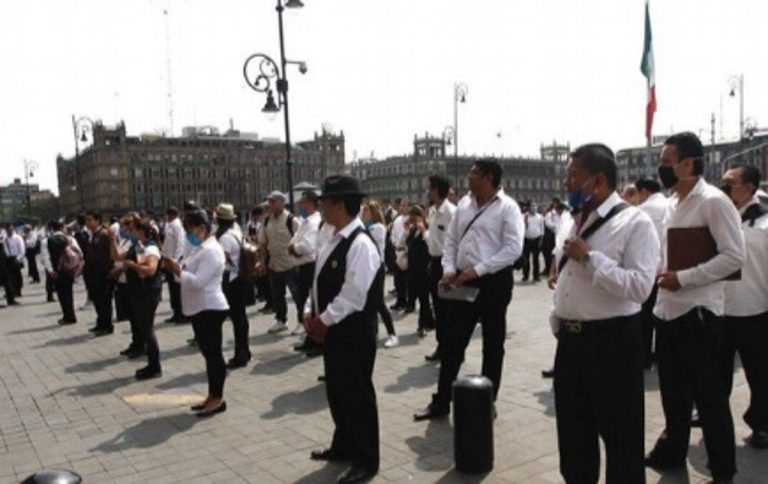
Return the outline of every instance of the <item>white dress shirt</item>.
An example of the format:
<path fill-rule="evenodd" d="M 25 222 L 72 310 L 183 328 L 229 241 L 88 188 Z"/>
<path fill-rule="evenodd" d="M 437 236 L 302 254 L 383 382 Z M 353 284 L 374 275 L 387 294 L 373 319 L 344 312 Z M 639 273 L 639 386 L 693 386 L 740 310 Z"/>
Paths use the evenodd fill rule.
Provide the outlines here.
<path fill-rule="evenodd" d="M 301 256 L 295 259 L 297 266 L 313 262 L 316 260 L 317 252 L 317 239 L 321 217 L 320 212 L 316 212 L 311 215 L 301 222 L 298 229 L 291 240 L 294 250 Z"/>
<path fill-rule="evenodd" d="M 21 263 L 25 258 L 26 248 L 24 240 L 18 233 L 14 232 L 10 236 L 6 237 L 5 242 L 6 256 L 10 258 L 14 258 Z"/>
<path fill-rule="evenodd" d="M 227 257 L 225 257 L 226 263 L 225 267 L 229 274 L 229 280 L 231 281 L 237 278 L 239 271 L 240 255 L 242 243 L 242 235 L 239 229 L 235 226 L 233 226 L 220 237 L 219 242 Z"/>
<path fill-rule="evenodd" d="M 403 233 L 406 232 L 405 227 L 405 223 L 407 216 L 402 215 L 398 215 L 392 223 L 392 226 L 390 234 L 390 239 L 393 245 L 397 248 L 403 239 L 404 241 Z"/>
<path fill-rule="evenodd" d="M 205 310 L 229 310 L 227 301 L 222 289 L 222 280 L 226 262 L 223 248 L 215 238 L 210 236 L 198 247 L 193 248 L 183 262 L 180 280 L 182 311 L 185 316 L 191 317 Z"/>
<path fill-rule="evenodd" d="M 635 207 L 628 207 L 608 220 L 585 241 L 590 247 L 588 264 L 569 259 L 558 278 L 555 289 L 553 315 L 550 319 L 554 333 L 558 331 L 561 319 L 585 321 L 598 320 L 632 315 L 640 312 L 642 303 L 647 299 L 652 290 L 659 261 L 659 243 L 650 218 L 647 214 Z M 581 233 L 623 200 L 615 191 L 595 210 L 590 213 L 582 227 Z M 567 221 L 567 237 L 560 237 L 554 253 L 556 265 L 564 254 L 563 248 L 564 238 L 577 236 L 577 226 L 571 217 Z"/>
<path fill-rule="evenodd" d="M 663 237 L 663 222 L 667 207 L 669 202 L 666 196 L 661 193 L 653 193 L 645 201 L 637 207 L 649 215 L 653 223 L 660 241 Z"/>
<path fill-rule="evenodd" d="M 382 258 L 371 237 L 365 234 L 360 234 L 353 240 L 346 257 L 346 271 L 345 280 L 339 293 L 327 306 L 319 316 L 325 325 L 329 326 L 340 322 L 352 313 L 360 311 L 364 308 L 367 298 L 367 294 L 382 263 Z M 317 299 L 317 278 L 328 258 L 342 240 L 348 237 L 359 227 L 364 227 L 360 218 L 356 218 L 341 230 L 336 231 L 333 236 L 325 245 L 318 256 L 312 290 L 312 296 L 305 308 L 305 314 L 314 310 L 314 314 L 319 314 Z"/>
<path fill-rule="evenodd" d="M 558 228 L 560 224 L 561 218 L 561 213 L 554 209 L 550 209 L 544 216 L 544 221 L 545 227 L 554 233 L 557 233 Z"/>
<path fill-rule="evenodd" d="M 29 250 L 34 249 L 37 244 L 38 240 L 38 236 L 36 232 L 33 230 L 31 231 L 25 235 L 25 246 L 27 250 Z"/>
<path fill-rule="evenodd" d="M 530 213 L 525 214 L 525 239 L 536 239 L 543 236 L 544 230 L 544 217 L 538 213 L 534 212 L 535 213 Z"/>
<path fill-rule="evenodd" d="M 386 229 L 382 223 L 375 223 L 368 227 L 368 230 L 377 246 L 377 248 L 382 259 L 384 259 L 384 255 L 386 239 Z"/>
<path fill-rule="evenodd" d="M 428 230 L 425 236 L 430 256 L 435 257 L 442 257 L 446 234 L 456 210 L 456 206 L 446 199 L 440 204 L 441 205 L 430 212 L 430 217 L 428 221 Z"/>
<path fill-rule="evenodd" d="M 524 222 L 518 204 L 500 189 L 497 194 L 483 207 L 478 206 L 476 198 L 470 194 L 465 196 L 460 200 L 446 235 L 442 263 L 445 274 L 455 273 L 459 270 L 474 269 L 478 276 L 495 273 L 506 267 L 512 266 L 522 253 L 524 230 Z M 464 237 L 461 236 L 470 222 L 480 210 L 485 210 L 473 223 Z"/>
<path fill-rule="evenodd" d="M 167 257 L 177 261 L 182 257 L 183 253 L 185 236 L 183 226 L 181 220 L 177 217 L 166 225 L 165 230 L 165 237 L 163 247 L 163 254 Z"/>
<path fill-rule="evenodd" d="M 746 257 L 739 213 L 731 201 L 721 190 L 706 183 L 700 178 L 689 194 L 681 201 L 676 194 L 670 198 L 664 220 L 664 231 L 662 235 L 662 266 L 666 271 L 666 256 L 667 252 L 666 231 L 670 228 L 683 228 L 708 227 L 718 247 L 718 255 L 706 262 L 691 268 L 677 272 L 677 277 L 682 289 L 673 292 L 660 288 L 653 314 L 663 320 L 668 321 L 678 318 L 698 306 L 703 306 L 719 317 L 724 314 L 724 284 L 723 279 L 741 268 Z"/>
<path fill-rule="evenodd" d="M 725 302 L 724 315 L 740 317 L 753 316 L 768 312 L 768 213 L 757 219 L 752 227 L 749 221 L 742 222 L 746 248 L 746 261 L 742 268 L 740 281 L 725 281 Z M 756 197 L 739 211 L 742 215 L 748 207 L 760 203 L 759 198 Z"/>

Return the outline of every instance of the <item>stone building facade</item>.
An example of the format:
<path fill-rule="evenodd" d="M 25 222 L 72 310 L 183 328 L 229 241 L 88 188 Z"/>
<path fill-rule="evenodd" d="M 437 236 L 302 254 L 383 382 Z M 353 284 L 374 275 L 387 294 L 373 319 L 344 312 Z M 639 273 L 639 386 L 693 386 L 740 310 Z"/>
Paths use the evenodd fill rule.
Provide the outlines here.
<path fill-rule="evenodd" d="M 215 129 L 185 129 L 182 137 L 169 138 L 153 135 L 127 136 L 124 122 L 111 129 L 97 122 L 93 129 L 93 143 L 75 159 L 57 158 L 58 178 L 62 209 L 66 214 L 88 209 L 94 209 L 109 214 L 148 209 L 160 211 L 171 205 L 180 207 L 185 200 L 195 200 L 202 206 L 211 207 L 221 202 L 233 203 L 238 210 L 247 210 L 259 203 L 273 190 L 287 191 L 287 175 L 284 144 L 278 140 L 260 140 L 254 135 L 247 136 L 231 128 L 221 136 Z M 294 183 L 305 182 L 320 184 L 323 177 L 344 172 L 345 148 L 343 131 L 338 135 L 324 130 L 311 140 L 296 143 L 292 150 Z"/>

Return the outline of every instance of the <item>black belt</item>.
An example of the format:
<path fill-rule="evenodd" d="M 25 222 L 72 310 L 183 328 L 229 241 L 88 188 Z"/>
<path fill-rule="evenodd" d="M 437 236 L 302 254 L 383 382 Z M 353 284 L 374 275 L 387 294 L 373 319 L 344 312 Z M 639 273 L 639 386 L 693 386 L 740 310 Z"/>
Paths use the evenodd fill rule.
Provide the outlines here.
<path fill-rule="evenodd" d="M 561 323 L 561 328 L 567 332 L 573 334 L 580 334 L 595 331 L 626 322 L 629 322 L 636 319 L 637 315 L 595 320 L 575 320 L 559 318 Z"/>

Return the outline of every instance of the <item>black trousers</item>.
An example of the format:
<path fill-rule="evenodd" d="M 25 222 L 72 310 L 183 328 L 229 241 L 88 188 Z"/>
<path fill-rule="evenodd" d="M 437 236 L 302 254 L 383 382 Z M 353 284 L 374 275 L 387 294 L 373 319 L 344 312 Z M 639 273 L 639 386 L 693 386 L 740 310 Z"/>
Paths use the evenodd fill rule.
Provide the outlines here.
<path fill-rule="evenodd" d="M 378 472 L 380 462 L 379 451 L 379 431 L 376 395 L 372 380 L 376 354 L 375 320 L 361 321 L 352 321 L 346 320 L 330 328 L 325 340 L 323 353 L 326 382 L 326 390 L 331 414 L 335 427 L 331 448 L 349 457 L 352 465 Z"/>
<path fill-rule="evenodd" d="M 287 322 L 287 305 L 285 291 L 287 287 L 290 292 L 293 299 L 297 306 L 298 316 L 298 320 L 301 321 L 303 309 L 298 306 L 298 271 L 294 268 L 283 272 L 269 271 L 269 281 L 272 294 L 272 306 L 275 311 L 275 316 L 278 321 Z"/>
<path fill-rule="evenodd" d="M 443 351 L 445 335 L 444 336 L 447 317 L 447 302 L 438 297 L 438 285 L 443 276 L 442 257 L 432 257 L 429 272 L 429 287 L 434 313 L 434 324 L 437 343 L 437 355 Z"/>
<path fill-rule="evenodd" d="M 753 431 L 768 431 L 768 312 L 748 317 L 737 317 L 727 316 L 724 320 L 724 332 L 722 354 L 722 372 L 725 379 L 727 392 L 729 396 L 732 388 L 735 354 L 738 352 L 750 390 L 750 401 L 749 406 L 742 418 Z"/>
<path fill-rule="evenodd" d="M 431 329 L 434 325 L 434 318 L 429 299 L 429 275 L 427 266 L 410 266 L 407 272 L 407 291 L 408 293 L 407 306 L 413 308 L 418 299 L 419 310 L 418 329 Z"/>
<path fill-rule="evenodd" d="M 656 320 L 653 314 L 653 308 L 656 302 L 658 290 L 658 286 L 654 284 L 652 292 L 646 301 L 642 304 L 640 316 L 642 321 L 644 367 L 650 369 L 652 365 L 654 350 L 653 339 Z"/>
<path fill-rule="evenodd" d="M 249 347 L 249 321 L 246 312 L 246 291 L 252 289 L 250 285 L 244 283 L 239 277 L 229 282 L 229 274 L 225 273 L 225 280 L 223 289 L 228 303 L 230 307 L 228 313 L 233 325 L 233 331 L 235 343 L 235 350 L 234 359 L 244 361 L 250 360 L 251 354 Z"/>
<path fill-rule="evenodd" d="M 119 282 L 115 284 L 115 289 L 114 296 L 116 320 L 121 321 L 130 320 L 130 308 L 127 284 Z"/>
<path fill-rule="evenodd" d="M 479 295 L 473 303 L 449 301 L 449 320 L 446 326 L 446 341 L 445 350 L 441 356 L 441 362 L 437 394 L 433 396 L 433 406 L 447 408 L 452 398 L 452 385 L 465 358 L 465 352 L 475 327 L 478 321 L 482 327 L 483 358 L 482 367 L 482 375 L 490 379 L 494 386 L 494 400 L 497 395 L 500 387 L 505 350 L 504 345 L 506 337 L 506 311 L 512 296 L 513 282 L 511 268 L 506 268 L 494 274 L 483 276 L 469 284 L 479 288 Z"/>
<path fill-rule="evenodd" d="M 52 300 L 55 292 L 55 286 L 53 278 L 51 278 L 46 272 L 45 277 L 45 286 L 47 299 L 50 301 Z"/>
<path fill-rule="evenodd" d="M 166 272 L 166 280 L 170 297 L 170 304 L 172 311 L 172 318 L 175 320 L 182 320 L 184 316 L 182 312 L 180 283 L 176 281 L 173 274 L 169 272 Z"/>
<path fill-rule="evenodd" d="M 393 276 L 394 285 L 396 293 L 396 300 L 395 304 L 401 307 L 405 307 L 407 302 L 407 295 L 408 291 L 407 286 L 407 271 L 402 270 L 397 266 L 395 265 Z"/>
<path fill-rule="evenodd" d="M 59 272 L 54 280 L 54 285 L 55 289 L 63 315 L 63 319 L 68 322 L 75 322 L 76 319 L 74 311 L 73 288 L 74 281 L 72 277 L 68 275 Z"/>
<path fill-rule="evenodd" d="M 94 277 L 90 279 L 90 293 L 94 307 L 97 316 L 96 327 L 100 329 L 113 329 L 112 308 L 112 298 L 114 290 L 113 282 L 105 277 L 98 278 Z"/>
<path fill-rule="evenodd" d="M 27 249 L 25 254 L 27 262 L 28 271 L 28 275 L 32 280 L 33 282 L 40 283 L 40 276 L 37 264 L 36 258 L 37 252 L 33 249 Z"/>
<path fill-rule="evenodd" d="M 226 368 L 222 351 L 222 327 L 229 311 L 206 310 L 191 316 L 195 339 L 206 363 L 206 372 L 208 380 L 208 393 L 211 398 L 222 398 L 226 373 Z"/>
<path fill-rule="evenodd" d="M 524 261 L 523 268 L 523 278 L 528 279 L 532 267 L 532 275 L 534 279 L 538 279 L 540 276 L 540 269 L 541 237 L 532 239 L 525 238 L 523 248 L 523 257 Z"/>
<path fill-rule="evenodd" d="M 154 322 L 156 310 L 160 300 L 160 291 L 145 291 L 135 292 L 131 291 L 130 300 L 132 308 L 134 326 L 137 332 L 138 341 L 146 347 L 148 366 L 153 369 L 157 370 L 161 369 L 159 351 L 159 347 L 154 329 Z"/>
<path fill-rule="evenodd" d="M 600 438 L 604 441 L 606 452 L 606 482 L 620 484 L 645 483 L 644 452 L 644 385 L 642 365 L 642 328 L 638 315 L 584 323 L 582 333 L 572 333 L 562 327 L 558 335 L 554 383 L 560 466 L 560 471 L 566 483 L 598 483 L 600 468 Z"/>
<path fill-rule="evenodd" d="M 541 251 L 544 258 L 545 264 L 545 269 L 543 273 L 544 277 L 548 277 L 551 269 L 552 263 L 552 257 L 556 242 L 556 236 L 554 232 L 548 228 L 546 228 L 542 239 L 541 246 Z"/>
<path fill-rule="evenodd" d="M 272 297 L 270 285 L 268 276 L 258 278 L 255 284 L 257 294 L 259 299 L 264 299 L 266 307 L 272 307 Z"/>
<path fill-rule="evenodd" d="M 23 286 L 22 266 L 15 257 L 6 257 L 6 290 L 12 289 L 13 296 L 20 297 Z"/>
<path fill-rule="evenodd" d="M 309 296 L 313 284 L 315 267 L 315 262 L 312 262 L 304 264 L 297 267 L 298 275 L 298 294 L 297 307 L 301 308 L 299 313 L 301 318 L 301 314 L 303 314 L 303 309 Z"/>
<path fill-rule="evenodd" d="M 396 335 L 392 317 L 385 300 L 384 295 L 382 295 L 381 301 L 377 310 L 377 314 L 381 319 L 384 324 L 389 336 Z"/>
<path fill-rule="evenodd" d="M 685 461 L 689 445 L 692 410 L 695 402 L 701 422 L 711 472 L 714 477 L 729 477 L 736 473 L 734 426 L 721 367 L 722 355 L 722 319 L 699 307 L 672 321 L 657 321 L 656 349 L 662 402 L 666 423 L 665 431 L 658 440 L 651 454 L 653 458 L 671 465 L 682 465 Z"/>

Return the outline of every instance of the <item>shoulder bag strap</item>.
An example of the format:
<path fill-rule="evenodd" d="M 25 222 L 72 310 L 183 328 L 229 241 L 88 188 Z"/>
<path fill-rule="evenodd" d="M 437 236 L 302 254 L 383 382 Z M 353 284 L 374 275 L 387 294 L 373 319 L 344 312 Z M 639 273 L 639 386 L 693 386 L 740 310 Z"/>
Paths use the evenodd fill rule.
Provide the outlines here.
<path fill-rule="evenodd" d="M 579 237 L 586 240 L 600 228 L 609 220 L 616 215 L 629 207 L 626 203 L 619 203 L 612 208 L 605 216 L 598 219 L 579 234 Z M 558 264 L 558 274 L 562 271 L 569 258 L 567 254 L 563 254 Z"/>

